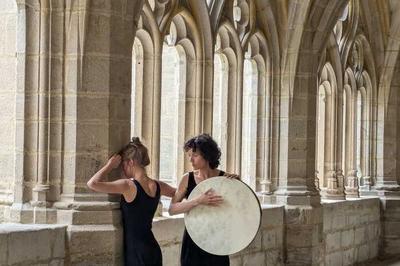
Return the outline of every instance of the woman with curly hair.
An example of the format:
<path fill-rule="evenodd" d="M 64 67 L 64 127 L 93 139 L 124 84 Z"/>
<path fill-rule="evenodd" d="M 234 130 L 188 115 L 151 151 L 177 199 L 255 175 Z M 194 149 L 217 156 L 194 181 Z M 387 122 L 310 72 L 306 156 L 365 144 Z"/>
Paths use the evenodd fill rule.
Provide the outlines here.
<path fill-rule="evenodd" d="M 226 176 L 230 178 L 238 178 L 238 176 L 225 173 L 217 168 L 220 162 L 221 152 L 216 142 L 207 134 L 202 134 L 188 140 L 184 145 L 184 149 L 188 156 L 192 165 L 194 171 L 185 174 L 182 178 L 174 197 L 173 196 L 169 210 L 171 215 L 187 212 L 199 205 L 208 205 L 217 206 L 224 200 L 220 195 L 216 195 L 212 189 L 191 200 L 183 200 L 188 198 L 193 189 L 201 182 L 209 178 L 217 176 Z M 185 228 L 182 244 L 181 255 L 181 266 L 195 265 L 222 266 L 229 265 L 229 256 L 220 256 L 211 254 L 203 250 L 195 244 Z"/>
<path fill-rule="evenodd" d="M 134 137 L 131 142 L 124 147 L 118 154 L 113 155 L 103 167 L 96 173 L 91 178 L 87 183 L 88 187 L 98 192 L 118 194 L 121 194 L 121 208 L 123 220 L 124 236 L 124 257 L 125 265 L 130 266 L 162 265 L 162 257 L 161 250 L 151 230 L 153 217 L 157 208 L 161 195 L 172 197 L 175 193 L 175 189 L 163 182 L 150 178 L 146 173 L 145 167 L 150 164 L 147 148 L 141 142 L 138 137 Z M 122 165 L 123 176 L 117 180 L 113 181 L 105 181 L 104 178 L 114 169 Z"/>

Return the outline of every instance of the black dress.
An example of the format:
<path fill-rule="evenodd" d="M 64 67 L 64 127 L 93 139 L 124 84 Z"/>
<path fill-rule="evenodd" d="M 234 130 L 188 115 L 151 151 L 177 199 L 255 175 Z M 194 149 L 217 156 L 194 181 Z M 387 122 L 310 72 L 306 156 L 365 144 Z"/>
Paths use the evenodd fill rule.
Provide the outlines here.
<path fill-rule="evenodd" d="M 181 255 L 181 265 L 184 266 L 225 266 L 230 264 L 229 256 L 220 256 L 211 254 L 203 250 L 194 243 L 190 236 L 185 227 L 182 244 Z M 185 198 L 189 198 L 188 197 L 192 191 L 196 186 L 196 184 L 193 172 L 189 172 L 187 192 L 186 190 Z M 224 175 L 224 171 L 220 171 L 219 175 L 222 176 Z"/>
<path fill-rule="evenodd" d="M 144 190 L 138 181 L 133 180 L 137 188 L 137 193 L 135 199 L 129 203 L 125 201 L 123 196 L 121 200 L 121 207 L 123 220 L 124 234 L 124 261 L 126 266 L 135 266 L 162 265 L 162 257 L 161 250 L 151 230 L 153 217 L 158 205 L 160 197 L 160 187 L 158 182 L 156 182 L 157 188 L 155 197 L 150 197 Z"/>

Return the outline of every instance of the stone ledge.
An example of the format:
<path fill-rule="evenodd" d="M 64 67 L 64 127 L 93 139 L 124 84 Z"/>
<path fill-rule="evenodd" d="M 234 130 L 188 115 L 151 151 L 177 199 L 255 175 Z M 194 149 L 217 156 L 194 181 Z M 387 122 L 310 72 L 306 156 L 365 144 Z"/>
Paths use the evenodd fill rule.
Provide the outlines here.
<path fill-rule="evenodd" d="M 9 223 L 5 224 L 0 224 L 0 265 L 35 265 L 39 263 L 46 264 L 51 264 L 57 261 L 63 263 L 65 255 L 65 244 L 66 226 L 62 225 L 16 224 Z"/>

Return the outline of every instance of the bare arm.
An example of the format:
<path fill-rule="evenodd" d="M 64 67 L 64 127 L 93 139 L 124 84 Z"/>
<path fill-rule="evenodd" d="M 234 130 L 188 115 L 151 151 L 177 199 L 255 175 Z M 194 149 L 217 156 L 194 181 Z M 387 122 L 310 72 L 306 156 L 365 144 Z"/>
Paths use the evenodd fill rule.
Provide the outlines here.
<path fill-rule="evenodd" d="M 136 187 L 133 182 L 127 179 L 120 179 L 113 181 L 109 182 L 104 180 L 106 176 L 110 173 L 112 169 L 117 168 L 121 161 L 121 157 L 118 155 L 113 155 L 109 160 L 100 170 L 93 175 L 87 183 L 88 187 L 93 190 L 99 192 L 108 193 L 123 194 L 126 199 L 128 198 L 132 201 L 136 195 Z"/>
<path fill-rule="evenodd" d="M 191 200 L 187 200 L 183 201 L 187 189 L 188 183 L 188 174 L 183 176 L 183 177 L 174 196 L 173 197 L 169 209 L 169 214 L 174 215 L 182 213 L 185 213 L 189 211 L 200 204 L 217 206 L 219 204 L 223 201 L 221 196 L 215 195 L 212 190 L 208 190 L 208 191 Z"/>
<path fill-rule="evenodd" d="M 159 185 L 160 185 L 161 195 L 162 195 L 173 198 L 172 197 L 175 195 L 176 190 L 177 189 L 173 187 L 162 181 L 158 181 Z"/>

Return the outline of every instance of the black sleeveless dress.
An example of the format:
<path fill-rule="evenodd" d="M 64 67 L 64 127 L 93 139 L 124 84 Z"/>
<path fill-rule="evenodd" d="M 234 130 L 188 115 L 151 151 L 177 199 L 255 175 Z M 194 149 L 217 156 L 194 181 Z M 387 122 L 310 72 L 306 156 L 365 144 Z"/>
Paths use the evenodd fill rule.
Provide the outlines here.
<path fill-rule="evenodd" d="M 152 265 L 162 266 L 162 257 L 161 250 L 151 230 L 153 217 L 158 205 L 160 197 L 160 187 L 158 182 L 156 182 L 157 188 L 155 197 L 150 197 L 144 190 L 138 181 L 133 180 L 137 188 L 137 194 L 134 200 L 129 203 L 125 201 L 123 196 L 121 200 L 121 207 L 123 220 L 124 236 L 124 258 L 125 266 L 144 266 Z"/>
<path fill-rule="evenodd" d="M 185 227 L 182 244 L 181 255 L 181 266 L 223 266 L 230 265 L 229 256 L 220 256 L 211 254 L 203 250 L 194 243 L 190 236 Z M 192 191 L 196 186 L 196 184 L 193 172 L 189 172 L 187 192 L 186 190 L 185 198 L 189 198 L 188 197 Z M 224 171 L 220 171 L 219 175 L 222 176 L 224 175 Z"/>

